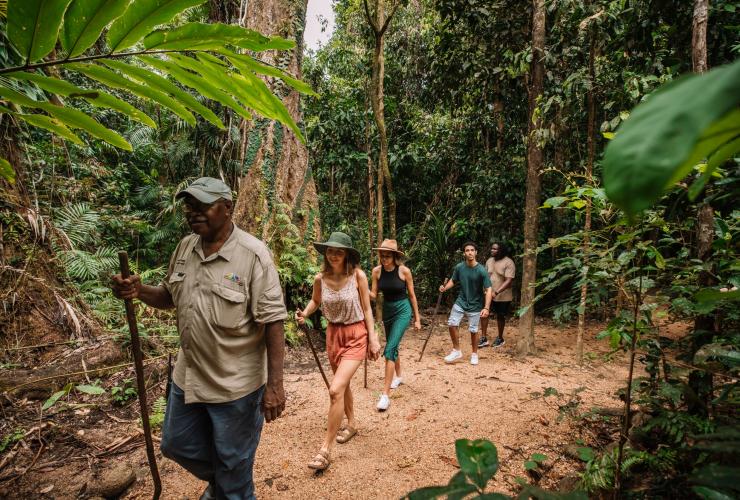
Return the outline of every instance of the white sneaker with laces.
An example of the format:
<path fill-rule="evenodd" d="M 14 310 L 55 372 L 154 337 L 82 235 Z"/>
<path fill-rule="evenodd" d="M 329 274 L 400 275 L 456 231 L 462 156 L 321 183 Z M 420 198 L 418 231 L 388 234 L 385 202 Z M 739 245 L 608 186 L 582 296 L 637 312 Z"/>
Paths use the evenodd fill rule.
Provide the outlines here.
<path fill-rule="evenodd" d="M 377 404 L 377 409 L 380 411 L 384 411 L 388 409 L 390 402 L 388 395 L 384 394 L 382 394 L 379 399 L 378 403 Z"/>
<path fill-rule="evenodd" d="M 478 365 L 479 361 L 478 354 L 476 353 L 472 353 L 471 356 L 470 361 L 471 365 Z"/>
<path fill-rule="evenodd" d="M 445 363 L 452 363 L 457 360 L 461 358 L 462 358 L 462 354 L 460 350 L 453 349 L 444 359 Z"/>
<path fill-rule="evenodd" d="M 402 377 L 396 377 L 394 376 L 390 385 L 390 388 L 393 389 L 397 389 L 403 382 L 403 381 Z"/>

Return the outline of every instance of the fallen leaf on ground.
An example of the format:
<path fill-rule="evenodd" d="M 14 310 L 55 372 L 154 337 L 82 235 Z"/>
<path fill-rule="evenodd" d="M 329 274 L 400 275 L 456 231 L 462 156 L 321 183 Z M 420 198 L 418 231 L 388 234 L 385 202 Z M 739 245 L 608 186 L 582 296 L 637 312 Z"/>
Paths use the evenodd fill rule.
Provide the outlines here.
<path fill-rule="evenodd" d="M 396 462 L 397 467 L 400 469 L 409 467 L 419 462 L 421 457 L 415 456 L 404 456 Z"/>

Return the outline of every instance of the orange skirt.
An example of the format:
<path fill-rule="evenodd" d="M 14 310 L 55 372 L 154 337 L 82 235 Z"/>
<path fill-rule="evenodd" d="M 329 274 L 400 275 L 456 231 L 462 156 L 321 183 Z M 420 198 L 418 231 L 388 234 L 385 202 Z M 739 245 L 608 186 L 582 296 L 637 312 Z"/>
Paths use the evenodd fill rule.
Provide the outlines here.
<path fill-rule="evenodd" d="M 341 324 L 329 323 L 326 332 L 326 346 L 328 358 L 333 371 L 336 371 L 342 359 L 359 360 L 364 360 L 366 356 L 368 341 L 368 333 L 364 320 L 350 324 Z"/>

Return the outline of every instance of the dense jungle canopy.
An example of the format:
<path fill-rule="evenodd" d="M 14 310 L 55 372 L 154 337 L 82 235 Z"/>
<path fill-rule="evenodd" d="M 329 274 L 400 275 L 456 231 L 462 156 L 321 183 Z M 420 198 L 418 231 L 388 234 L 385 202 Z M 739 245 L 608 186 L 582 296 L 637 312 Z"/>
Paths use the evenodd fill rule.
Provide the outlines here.
<path fill-rule="evenodd" d="M 470 239 L 480 245 L 479 260 L 485 261 L 491 242 L 506 242 L 517 265 L 514 300 L 518 318 L 510 352 L 521 359 L 537 353 L 540 321 L 553 321 L 561 335 L 576 339 L 571 359 L 578 367 L 590 361 L 582 345 L 591 322 L 612 353 L 629 352 L 625 415 L 612 425 L 617 446 L 588 449 L 577 488 L 591 495 L 722 499 L 739 495 L 738 370 L 740 366 L 739 249 L 740 127 L 740 5 L 730 0 L 332 0 L 335 19 L 330 39 L 316 50 L 304 46 L 307 0 L 131 0 L 10 0 L 0 3 L 0 383 L 3 409 L 26 397 L 40 404 L 72 395 L 80 377 L 54 378 L 74 370 L 112 366 L 129 355 L 123 305 L 109 293 L 109 276 L 118 270 L 117 251 L 127 250 L 134 270 L 150 283 L 159 283 L 178 241 L 189 232 L 174 194 L 201 175 L 221 178 L 235 190 L 235 223 L 266 242 L 272 250 L 290 312 L 306 303 L 321 260 L 310 244 L 335 230 L 351 235 L 367 273 L 378 262 L 372 248 L 385 238 L 395 238 L 408 255 L 422 309 L 433 307 L 439 286 L 462 256 L 462 244 Z M 156 381 L 165 376 L 164 357 L 178 348 L 174 314 L 138 308 L 147 358 L 159 360 Z M 23 434 L 3 423 L 0 438 L 0 482 Z M 291 319 L 286 325 L 287 344 L 301 350 L 301 334 Z M 683 336 L 666 337 L 659 327 L 669 322 L 687 325 Z M 61 348 L 95 345 L 95 355 L 59 354 Z M 641 423 L 631 424 L 633 405 L 640 405 Z M 645 372 L 633 381 L 633 364 Z"/>

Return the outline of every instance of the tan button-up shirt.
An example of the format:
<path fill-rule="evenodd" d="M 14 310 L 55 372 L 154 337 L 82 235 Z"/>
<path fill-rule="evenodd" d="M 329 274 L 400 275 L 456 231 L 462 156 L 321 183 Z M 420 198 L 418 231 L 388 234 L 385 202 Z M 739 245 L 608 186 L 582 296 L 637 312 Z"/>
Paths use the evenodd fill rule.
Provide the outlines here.
<path fill-rule="evenodd" d="M 162 285 L 169 291 L 175 305 L 181 345 L 173 375 L 174 382 L 184 391 L 186 403 L 216 403 L 232 401 L 247 395 L 266 383 L 267 373 L 266 346 L 264 336 L 264 324 L 284 320 L 287 314 L 277 272 L 266 244 L 235 226 L 234 230 L 219 251 L 205 258 L 199 235 L 191 234 L 181 240 L 170 261 L 167 275 Z"/>

